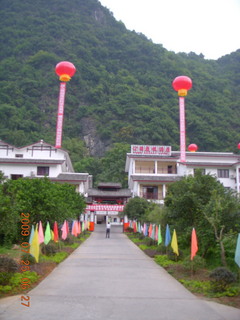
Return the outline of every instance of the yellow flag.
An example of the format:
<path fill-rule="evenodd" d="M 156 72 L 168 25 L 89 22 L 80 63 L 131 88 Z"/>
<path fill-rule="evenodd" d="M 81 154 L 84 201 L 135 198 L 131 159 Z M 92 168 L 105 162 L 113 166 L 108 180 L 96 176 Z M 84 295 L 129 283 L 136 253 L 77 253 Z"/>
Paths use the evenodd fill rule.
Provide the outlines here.
<path fill-rule="evenodd" d="M 35 230 L 32 241 L 30 248 L 30 253 L 35 259 L 38 264 L 39 258 L 39 243 L 38 230 L 38 226 L 37 224 Z"/>
<path fill-rule="evenodd" d="M 177 237 L 175 229 L 174 230 L 172 238 L 171 246 L 173 250 L 173 252 L 179 256 L 178 245 L 177 241 Z"/>

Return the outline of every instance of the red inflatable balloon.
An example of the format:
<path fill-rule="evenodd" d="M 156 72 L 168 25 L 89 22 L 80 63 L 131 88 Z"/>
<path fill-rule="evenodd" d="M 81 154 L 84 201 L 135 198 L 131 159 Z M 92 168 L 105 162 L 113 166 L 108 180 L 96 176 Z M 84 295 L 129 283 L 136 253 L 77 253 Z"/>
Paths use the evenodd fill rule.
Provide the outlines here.
<path fill-rule="evenodd" d="M 56 74 L 59 76 L 61 81 L 69 81 L 74 74 L 75 74 L 76 70 L 75 66 L 70 62 L 66 61 L 62 61 L 56 65 L 55 70 Z"/>
<path fill-rule="evenodd" d="M 192 152 L 196 152 L 198 150 L 198 146 L 195 144 L 190 144 L 188 147 L 188 151 Z"/>
<path fill-rule="evenodd" d="M 191 89 L 192 87 L 192 81 L 189 77 L 185 76 L 177 76 L 172 83 L 173 88 L 177 91 L 180 96 L 185 96 L 187 95 L 187 91 Z"/>

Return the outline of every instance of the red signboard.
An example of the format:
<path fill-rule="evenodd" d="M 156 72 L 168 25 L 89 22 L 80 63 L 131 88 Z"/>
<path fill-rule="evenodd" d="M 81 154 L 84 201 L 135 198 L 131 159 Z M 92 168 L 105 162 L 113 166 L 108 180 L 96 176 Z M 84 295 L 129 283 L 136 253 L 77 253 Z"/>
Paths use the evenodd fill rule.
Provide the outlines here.
<path fill-rule="evenodd" d="M 171 156 L 171 146 L 165 146 L 147 145 L 131 145 L 131 152 L 132 154 L 141 155 L 158 155 L 167 156 Z"/>
<path fill-rule="evenodd" d="M 91 205 L 87 205 L 86 209 L 84 210 L 89 211 L 117 211 L 119 212 L 124 210 L 124 205 L 102 205 L 95 204 Z"/>

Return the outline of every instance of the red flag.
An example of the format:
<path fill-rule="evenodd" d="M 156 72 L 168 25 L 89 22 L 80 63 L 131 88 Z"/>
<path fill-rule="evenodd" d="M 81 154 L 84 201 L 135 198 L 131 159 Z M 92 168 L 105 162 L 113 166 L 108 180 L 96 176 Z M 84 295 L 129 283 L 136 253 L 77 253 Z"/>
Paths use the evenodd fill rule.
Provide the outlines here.
<path fill-rule="evenodd" d="M 133 225 L 134 233 L 138 232 L 137 231 L 137 225 L 135 221 L 134 223 L 134 227 Z"/>
<path fill-rule="evenodd" d="M 78 234 L 78 222 L 77 221 L 73 221 L 72 232 L 72 236 L 73 234 L 76 238 Z"/>
<path fill-rule="evenodd" d="M 150 224 L 148 232 L 148 236 L 151 237 L 152 231 L 152 227 L 153 229 L 152 224 Z"/>
<path fill-rule="evenodd" d="M 196 254 L 198 250 L 197 238 L 195 229 L 193 227 L 191 238 L 191 260 L 193 260 L 193 259 Z"/>
<path fill-rule="evenodd" d="M 53 229 L 54 235 L 54 241 L 57 242 L 58 242 L 59 238 L 58 231 L 58 226 L 56 220 L 54 223 L 54 231 Z"/>
<path fill-rule="evenodd" d="M 155 240 L 158 241 L 158 226 L 156 224 L 155 236 Z"/>

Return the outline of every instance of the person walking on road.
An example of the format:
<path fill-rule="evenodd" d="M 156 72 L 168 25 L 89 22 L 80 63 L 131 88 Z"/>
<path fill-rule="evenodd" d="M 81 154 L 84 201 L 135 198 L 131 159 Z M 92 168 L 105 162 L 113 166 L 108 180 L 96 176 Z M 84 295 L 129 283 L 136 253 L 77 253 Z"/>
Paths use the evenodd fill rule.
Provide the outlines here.
<path fill-rule="evenodd" d="M 108 220 L 106 227 L 106 238 L 110 238 L 110 233 L 111 225 L 109 221 Z"/>

